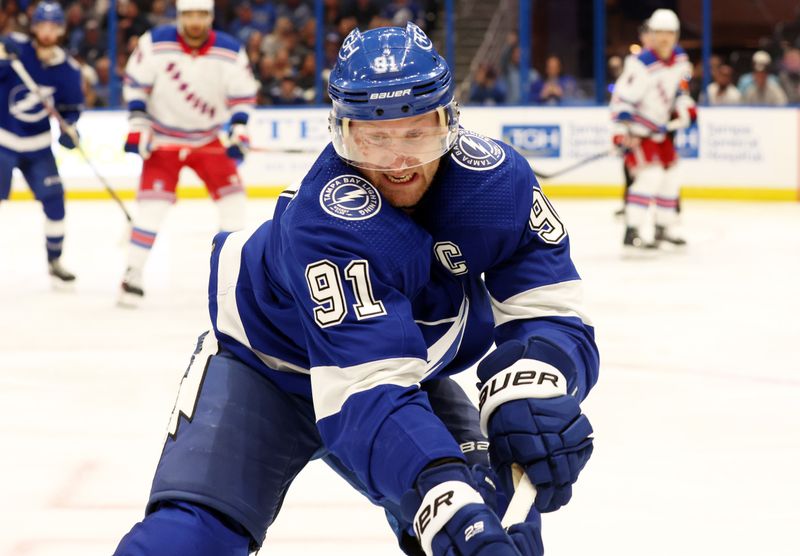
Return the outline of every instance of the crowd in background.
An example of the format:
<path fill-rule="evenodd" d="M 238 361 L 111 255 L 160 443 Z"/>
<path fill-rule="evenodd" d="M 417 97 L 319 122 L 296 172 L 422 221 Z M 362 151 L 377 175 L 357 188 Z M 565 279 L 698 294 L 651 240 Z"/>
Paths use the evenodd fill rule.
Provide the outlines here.
<path fill-rule="evenodd" d="M 316 59 L 315 50 L 317 27 L 312 0 L 215 0 L 214 28 L 233 34 L 244 46 L 254 74 L 259 81 L 258 103 L 262 105 L 294 105 L 316 102 Z M 111 78 L 112 68 L 120 79 L 128 58 L 135 48 L 139 37 L 150 28 L 176 21 L 175 0 L 117 0 L 116 64 L 112 65 L 109 57 L 108 20 L 109 0 L 61 0 L 66 16 L 66 32 L 62 46 L 82 65 L 88 107 L 112 106 Z M 696 58 L 691 90 L 694 100 L 713 105 L 783 105 L 800 103 L 800 21 L 778 24 L 773 36 L 763 38 L 763 48 L 757 51 L 736 51 L 725 56 L 715 55 L 711 58 L 711 82 L 706 91 L 702 90 L 702 62 Z M 388 25 L 402 25 L 412 20 L 428 32 L 434 29 L 440 2 L 433 0 L 324 0 L 324 79 L 332 67 L 343 38 L 356 26 L 363 30 Z M 479 64 L 471 78 L 471 85 L 462 102 L 487 105 L 520 104 L 519 37 L 513 32 L 508 35 L 499 61 Z M 563 71 L 561 57 L 551 53 L 541 68 L 529 67 L 529 104 L 550 105 L 591 103 L 595 97 L 593 79 L 580 79 Z M 36 0 L 3 0 L 0 10 L 0 33 L 26 30 Z M 623 70 L 623 55 L 615 55 L 608 58 L 608 79 L 611 86 Z"/>
<path fill-rule="evenodd" d="M 214 28 L 228 33 L 239 39 L 245 47 L 254 74 L 260 83 L 258 103 L 264 105 L 292 105 L 316 102 L 316 63 L 315 50 L 317 27 L 312 0 L 215 0 Z M 109 0 L 59 0 L 65 10 L 66 28 L 63 46 L 81 65 L 85 83 L 87 107 L 106 107 L 111 105 L 111 72 L 113 66 L 121 79 L 128 58 L 134 50 L 141 35 L 153 27 L 176 22 L 175 0 L 117 0 L 116 66 L 112 65 L 109 56 L 108 23 Z M 436 24 L 436 0 L 324 0 L 324 77 L 332 67 L 343 38 L 356 26 L 364 30 L 386 25 L 404 25 L 409 20 L 429 31 Z M 3 0 L 0 10 L 0 34 L 15 31 L 25 32 L 36 0 Z"/>
<path fill-rule="evenodd" d="M 690 84 L 690 91 L 693 98 L 701 104 L 722 105 L 784 106 L 790 104 L 800 104 L 800 14 L 796 21 L 777 24 L 773 35 L 760 40 L 763 48 L 754 52 L 750 50 L 734 51 L 725 56 L 715 54 L 710 57 L 711 81 L 706 91 L 702 91 L 703 69 L 702 60 L 694 59 L 694 72 Z M 520 103 L 520 53 L 518 35 L 513 31 L 508 36 L 498 64 L 480 63 L 471 79 L 468 101 L 476 104 L 495 105 Z M 531 65 L 529 73 L 528 103 L 542 105 L 584 104 L 594 102 L 594 79 L 581 80 L 564 72 L 559 55 L 551 54 L 546 59 L 542 73 Z M 624 70 L 623 54 L 608 57 L 607 75 L 608 83 L 606 99 L 610 98 L 614 83 Z"/>

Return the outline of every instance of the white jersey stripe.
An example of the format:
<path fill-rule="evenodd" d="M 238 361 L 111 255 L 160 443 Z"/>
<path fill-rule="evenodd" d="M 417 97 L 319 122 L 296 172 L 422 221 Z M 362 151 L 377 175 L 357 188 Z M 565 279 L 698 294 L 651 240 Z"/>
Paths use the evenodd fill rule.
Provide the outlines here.
<path fill-rule="evenodd" d="M 516 320 L 546 317 L 578 317 L 585 325 L 592 326 L 592 322 L 583 307 L 583 289 L 581 280 L 573 280 L 539 287 L 518 294 L 502 302 L 491 297 L 492 307 L 496 326 Z"/>

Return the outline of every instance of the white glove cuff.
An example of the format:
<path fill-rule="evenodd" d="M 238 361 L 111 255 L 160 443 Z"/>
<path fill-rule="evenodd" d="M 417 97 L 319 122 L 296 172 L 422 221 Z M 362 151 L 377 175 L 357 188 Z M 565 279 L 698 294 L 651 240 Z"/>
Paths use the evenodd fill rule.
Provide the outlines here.
<path fill-rule="evenodd" d="M 520 359 L 485 383 L 481 389 L 479 397 L 480 427 L 483 434 L 488 437 L 488 422 L 495 409 L 504 403 L 514 400 L 532 398 L 544 399 L 567 395 L 567 381 L 563 374 L 556 368 L 542 361 L 531 359 Z"/>
<path fill-rule="evenodd" d="M 446 481 L 435 486 L 427 492 L 414 518 L 414 530 L 426 555 L 433 556 L 432 547 L 433 538 L 455 514 L 459 510 L 466 505 L 476 503 L 480 504 L 484 503 L 480 494 L 465 482 L 457 481 Z"/>

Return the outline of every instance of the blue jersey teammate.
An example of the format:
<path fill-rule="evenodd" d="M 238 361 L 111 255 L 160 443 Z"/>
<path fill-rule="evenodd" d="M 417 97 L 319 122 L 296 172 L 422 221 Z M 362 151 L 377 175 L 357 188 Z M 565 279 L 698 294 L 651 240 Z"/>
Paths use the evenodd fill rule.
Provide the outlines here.
<path fill-rule="evenodd" d="M 203 334 L 184 377 L 143 520 L 121 540 L 116 555 L 244 555 L 261 545 L 293 479 L 311 459 L 320 458 L 374 503 L 382 506 L 405 554 L 422 556 L 541 556 L 540 512 L 554 511 L 571 500 L 572 485 L 592 453 L 591 428 L 579 405 L 597 380 L 599 361 L 591 323 L 581 307 L 581 280 L 571 260 L 566 228 L 540 189 L 527 161 L 506 145 L 460 128 L 451 72 L 426 35 L 411 23 L 404 27 L 352 32 L 344 41 L 330 81 L 332 139 L 296 190 L 281 194 L 273 219 L 253 229 L 216 235 L 212 251 L 208 301 L 213 331 Z M 512 464 L 519 464 L 539 490 L 534 505 L 523 521 L 504 530 L 498 517 L 513 493 Z M 449 376 L 476 364 L 482 385 L 478 410 Z"/>
<path fill-rule="evenodd" d="M 44 95 L 50 97 L 55 107 L 71 126 L 77 122 L 84 101 L 79 68 L 76 62 L 67 56 L 58 43 L 65 30 L 65 18 L 61 6 L 55 2 L 46 1 L 37 5 L 31 20 L 32 41 L 24 35 L 16 34 L 0 37 L 0 201 L 7 199 L 10 193 L 13 169 L 18 167 L 36 199 L 41 202 L 46 217 L 45 224 L 46 247 L 50 274 L 57 283 L 70 283 L 76 277 L 65 269 L 60 262 L 65 231 L 65 213 L 64 192 L 51 147 L 51 131 L 48 113 L 38 96 L 27 88 L 9 63 L 12 57 L 18 58 Z M 58 142 L 67 148 L 76 148 L 70 134 L 62 133 Z"/>

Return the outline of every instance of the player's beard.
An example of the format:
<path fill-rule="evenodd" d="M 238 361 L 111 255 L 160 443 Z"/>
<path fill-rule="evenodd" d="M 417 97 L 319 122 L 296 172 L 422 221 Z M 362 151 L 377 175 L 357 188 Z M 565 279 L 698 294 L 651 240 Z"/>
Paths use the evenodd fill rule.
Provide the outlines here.
<path fill-rule="evenodd" d="M 360 169 L 361 173 L 375 186 L 390 205 L 411 212 L 429 189 L 439 167 L 440 159 L 438 158 L 433 161 L 419 166 L 389 172 L 367 169 Z M 407 182 L 399 183 L 392 181 L 391 177 L 400 178 L 404 176 L 412 177 Z"/>
<path fill-rule="evenodd" d="M 183 27 L 182 34 L 184 39 L 190 46 L 197 47 L 202 45 L 207 40 L 210 33 L 210 27 L 203 25 L 186 25 Z"/>

